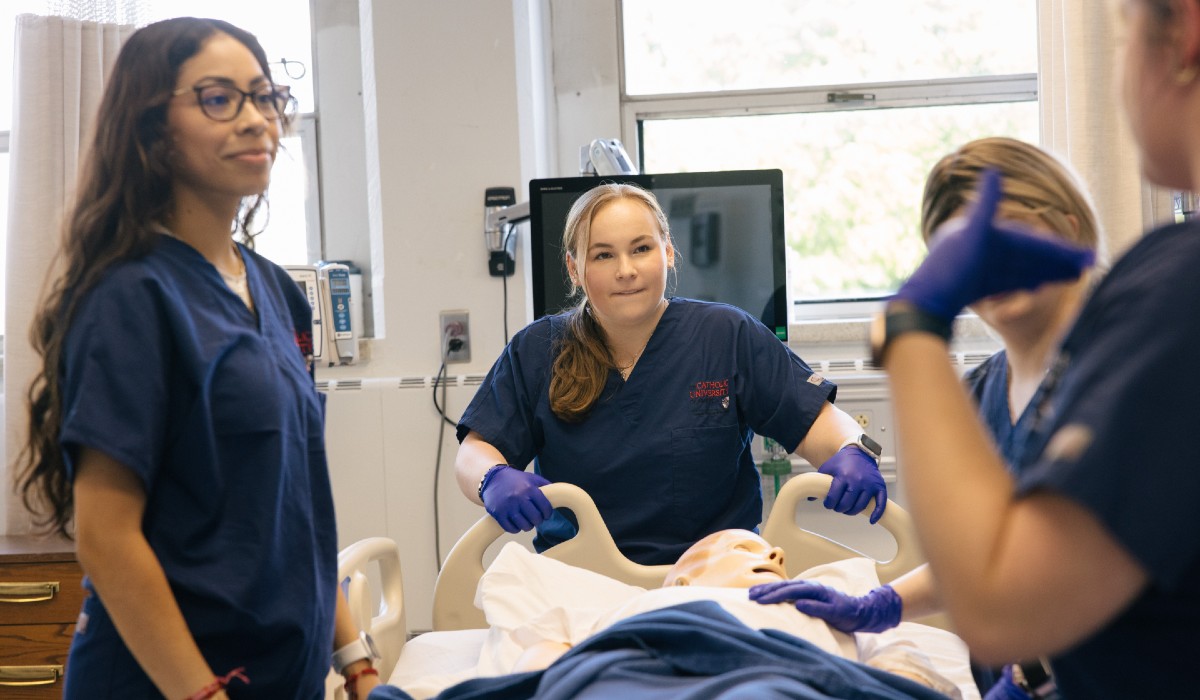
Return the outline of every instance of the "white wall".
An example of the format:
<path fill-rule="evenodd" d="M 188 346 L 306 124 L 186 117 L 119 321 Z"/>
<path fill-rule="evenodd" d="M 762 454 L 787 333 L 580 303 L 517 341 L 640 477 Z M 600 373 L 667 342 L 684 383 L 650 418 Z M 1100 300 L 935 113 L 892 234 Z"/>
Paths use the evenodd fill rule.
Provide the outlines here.
<path fill-rule="evenodd" d="M 543 2 L 476 0 L 442 3 L 419 0 L 315 0 L 324 221 L 329 256 L 356 259 L 369 254 L 376 338 L 368 343 L 369 357 L 357 366 L 319 371 L 323 381 L 433 376 L 440 367 L 438 313 L 445 309 L 465 309 L 470 313 L 471 362 L 450 367 L 454 376 L 484 374 L 505 345 L 501 279 L 488 276 L 482 232 L 484 190 L 490 186 L 515 186 L 522 202 L 528 178 L 547 175 L 547 133 L 554 109 L 541 94 L 550 68 L 541 44 L 549 9 Z M 428 629 L 435 567 L 433 489 L 440 423 L 428 389 L 397 389 L 329 391 L 327 435 L 339 518 L 339 543 L 343 546 L 363 536 L 386 534 L 401 543 L 410 627 Z M 440 491 L 443 553 L 483 511 L 464 499 L 454 483 L 452 464 L 457 443 L 448 425 L 442 443 Z M 508 280 L 510 334 L 527 323 L 524 255 L 518 255 L 517 274 Z M 368 227 L 370 250 L 336 250 L 344 227 Z M 448 415 L 458 417 L 475 388 L 456 387 L 448 393 Z"/>

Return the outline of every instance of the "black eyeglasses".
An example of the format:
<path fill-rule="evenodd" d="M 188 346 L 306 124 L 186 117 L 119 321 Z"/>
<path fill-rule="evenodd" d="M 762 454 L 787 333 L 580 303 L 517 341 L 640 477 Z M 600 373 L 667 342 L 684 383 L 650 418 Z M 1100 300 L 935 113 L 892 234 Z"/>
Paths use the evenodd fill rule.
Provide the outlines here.
<path fill-rule="evenodd" d="M 257 109 L 264 118 L 273 119 L 292 116 L 295 110 L 296 100 L 291 96 L 289 87 L 268 85 L 251 92 L 245 92 L 234 86 L 219 84 L 210 84 L 176 89 L 172 94 L 177 96 L 191 91 L 195 93 L 198 104 L 205 115 L 211 119 L 222 122 L 234 120 L 239 116 L 247 98 L 250 98 Z"/>

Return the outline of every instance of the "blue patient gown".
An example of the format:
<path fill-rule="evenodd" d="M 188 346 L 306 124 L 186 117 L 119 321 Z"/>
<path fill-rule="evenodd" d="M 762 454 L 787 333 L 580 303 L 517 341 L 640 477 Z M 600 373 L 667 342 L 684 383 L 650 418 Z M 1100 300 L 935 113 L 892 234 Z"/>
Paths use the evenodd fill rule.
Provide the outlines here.
<path fill-rule="evenodd" d="M 571 482 L 590 494 L 621 552 L 640 564 L 672 564 L 687 547 L 712 532 L 728 528 L 755 529 L 762 516 L 761 483 L 750 453 L 753 434 L 772 437 L 790 452 L 797 447 L 836 388 L 816 374 L 755 318 L 733 306 L 676 298 L 671 301 L 627 381 L 611 370 L 602 394 L 585 419 L 576 423 L 563 422 L 550 410 L 548 394 L 551 370 L 566 321 L 563 315 L 541 318 L 518 333 L 498 359 L 458 424 L 460 441 L 471 429 L 501 452 L 509 464 L 522 468 L 536 458 L 536 470 L 551 482 Z M 539 527 L 535 545 L 539 551 L 572 537 L 575 525 L 558 513 Z"/>
<path fill-rule="evenodd" d="M 323 439 L 323 403 L 296 342 L 310 322 L 308 303 L 285 271 L 247 250 L 242 251 L 256 312 L 252 312 L 226 285 L 215 268 L 192 247 L 164 235 L 147 256 L 115 265 L 85 296 L 70 327 L 63 362 L 63 423 L 61 441 L 72 468 L 81 447 L 93 448 L 115 459 L 139 477 L 147 492 L 144 532 L 163 569 L 191 632 L 213 671 L 219 675 L 243 666 L 251 684 L 231 684 L 231 697 L 322 698 L 331 655 L 336 584 L 336 531 Z M 101 600 L 86 578 L 87 598 L 67 663 L 66 698 L 147 698 L 159 696 L 117 634 Z"/>
<path fill-rule="evenodd" d="M 545 670 L 465 681 L 440 693 L 437 700 L 525 700 L 619 699 L 624 700 L 723 700 L 741 699 L 850 700 L 936 700 L 945 696 L 912 681 L 833 655 L 781 630 L 752 630 L 712 601 L 685 603 L 624 619 L 573 648 Z M 408 694 L 395 687 L 381 686 L 369 694 L 369 700 L 412 700 Z"/>

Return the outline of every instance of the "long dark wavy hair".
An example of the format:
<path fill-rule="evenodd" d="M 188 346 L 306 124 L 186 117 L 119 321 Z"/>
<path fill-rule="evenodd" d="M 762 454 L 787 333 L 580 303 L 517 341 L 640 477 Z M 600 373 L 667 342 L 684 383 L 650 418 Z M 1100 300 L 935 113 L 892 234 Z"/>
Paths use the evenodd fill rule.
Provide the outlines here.
<path fill-rule="evenodd" d="M 18 488 L 27 509 L 34 515 L 38 525 L 69 537 L 74 512 L 73 491 L 60 444 L 62 402 L 60 373 L 64 340 L 80 300 L 113 264 L 147 254 L 159 238 L 155 225 L 164 221 L 172 205 L 173 173 L 166 112 L 182 65 L 201 50 L 206 40 L 219 32 L 230 36 L 251 50 L 267 79 L 271 79 L 267 55 L 254 35 L 221 20 L 185 17 L 156 22 L 133 33 L 121 49 L 110 76 L 95 121 L 94 138 L 81 169 L 74 200 L 66 213 L 64 232 L 57 258 L 59 271 L 50 277 L 31 329 L 31 342 L 43 363 L 28 390 L 29 435 L 17 462 Z M 266 198 L 264 194 L 245 198 L 232 228 L 249 247 L 253 242 L 250 225 Z"/>

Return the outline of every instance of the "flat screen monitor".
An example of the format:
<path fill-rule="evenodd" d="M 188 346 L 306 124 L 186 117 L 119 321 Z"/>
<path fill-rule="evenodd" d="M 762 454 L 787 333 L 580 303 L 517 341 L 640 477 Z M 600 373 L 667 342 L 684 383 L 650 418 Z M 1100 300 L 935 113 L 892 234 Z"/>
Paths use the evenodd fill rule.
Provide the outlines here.
<path fill-rule="evenodd" d="M 571 205 L 586 191 L 604 182 L 633 183 L 654 193 L 666 214 L 676 249 L 676 273 L 668 275 L 668 294 L 734 305 L 761 319 L 781 340 L 788 340 L 783 186 L 781 169 L 534 179 L 530 182 L 531 260 L 533 308 L 535 319 L 572 307 L 561 237 Z"/>

